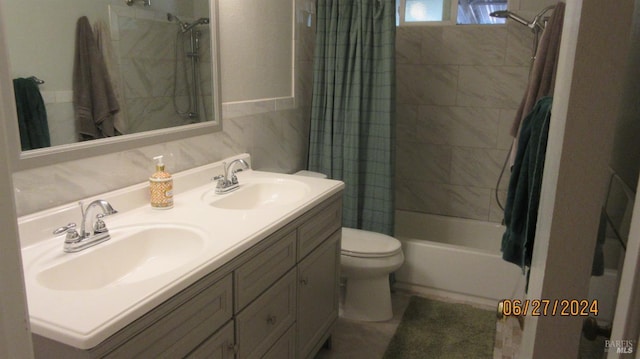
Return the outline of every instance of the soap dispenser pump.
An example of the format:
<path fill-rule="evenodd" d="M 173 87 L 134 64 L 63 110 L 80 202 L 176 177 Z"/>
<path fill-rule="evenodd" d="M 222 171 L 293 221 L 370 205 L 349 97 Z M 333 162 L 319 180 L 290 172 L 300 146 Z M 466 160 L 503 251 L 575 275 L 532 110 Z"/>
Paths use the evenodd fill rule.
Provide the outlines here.
<path fill-rule="evenodd" d="M 163 156 L 161 155 L 153 158 L 156 162 L 156 172 L 152 174 L 149 179 L 150 183 L 150 203 L 152 208 L 159 209 L 169 209 L 173 207 L 173 179 L 171 174 L 165 171 L 165 166 L 163 162 Z"/>

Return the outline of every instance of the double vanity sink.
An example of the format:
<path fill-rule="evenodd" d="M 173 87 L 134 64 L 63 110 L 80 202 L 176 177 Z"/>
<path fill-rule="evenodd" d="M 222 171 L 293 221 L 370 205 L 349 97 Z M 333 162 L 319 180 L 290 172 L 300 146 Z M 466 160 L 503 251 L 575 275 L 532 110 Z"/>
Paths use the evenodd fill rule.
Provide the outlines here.
<path fill-rule="evenodd" d="M 217 194 L 210 178 L 220 173 L 223 164 L 219 162 L 174 175 L 174 208 L 167 210 L 153 210 L 148 203 L 148 184 L 144 183 L 95 197 L 108 201 L 119 213 L 104 217 L 111 239 L 76 253 L 63 253 L 64 237 L 50 234 L 58 227 L 81 219 L 77 204 L 71 204 L 19 218 L 25 279 L 32 332 L 38 336 L 81 350 L 93 348 L 144 315 L 207 276 L 226 265 L 328 199 L 339 196 L 343 187 L 342 182 L 249 170 L 238 173 L 239 188 L 226 194 Z M 249 161 L 248 155 L 240 155 L 245 159 Z"/>

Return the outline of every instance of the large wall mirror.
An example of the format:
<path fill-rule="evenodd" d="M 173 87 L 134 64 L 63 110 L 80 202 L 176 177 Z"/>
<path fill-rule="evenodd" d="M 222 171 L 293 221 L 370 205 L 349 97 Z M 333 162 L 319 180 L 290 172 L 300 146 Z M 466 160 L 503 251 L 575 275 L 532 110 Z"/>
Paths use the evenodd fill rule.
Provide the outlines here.
<path fill-rule="evenodd" d="M 221 120 L 218 41 L 217 0 L 22 0 L 3 2 L 1 11 L 11 75 L 14 80 L 18 123 L 10 124 L 8 132 L 17 134 L 8 141 L 16 151 L 16 170 L 25 169 L 179 139 L 221 130 Z M 40 94 L 45 108 L 45 125 L 48 129 L 48 144 L 38 144 L 43 135 L 41 128 L 30 134 L 36 145 L 26 144 L 25 133 L 42 124 L 42 115 L 32 100 L 34 86 Z M 25 126 L 24 119 L 35 113 L 40 119 Z M 91 54 L 97 48 L 99 56 Z"/>

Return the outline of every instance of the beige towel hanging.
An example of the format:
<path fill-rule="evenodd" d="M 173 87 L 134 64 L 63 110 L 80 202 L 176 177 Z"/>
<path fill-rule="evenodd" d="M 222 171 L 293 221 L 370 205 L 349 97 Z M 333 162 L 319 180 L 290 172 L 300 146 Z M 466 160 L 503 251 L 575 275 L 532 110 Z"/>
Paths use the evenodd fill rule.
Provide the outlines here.
<path fill-rule="evenodd" d="M 553 96 L 558 58 L 560 48 L 560 44 L 564 19 L 565 3 L 559 1 L 555 7 L 551 16 L 542 34 L 535 56 L 526 90 L 511 127 L 510 134 L 515 138 L 512 145 L 512 149 L 509 162 L 512 166 L 514 162 L 522 119 L 528 115 L 532 110 L 537 101 L 546 96 Z"/>
<path fill-rule="evenodd" d="M 109 27 L 105 23 L 103 20 L 97 20 L 94 24 L 93 28 L 97 46 L 102 55 L 105 63 L 109 78 L 111 82 L 114 94 L 119 104 L 123 103 L 122 98 L 122 85 L 119 68 L 117 64 L 117 60 L 112 41 Z M 113 121 L 116 135 L 120 135 L 128 133 L 128 128 L 124 111 L 126 109 L 122 108 L 113 116 Z"/>
<path fill-rule="evenodd" d="M 76 39 L 73 75 L 73 92 L 74 108 L 80 140 L 85 140 L 113 136 L 115 133 L 113 119 L 113 115 L 119 111 L 119 106 L 110 81 L 104 60 L 96 44 L 92 29 L 86 16 L 78 19 L 76 30 Z"/>

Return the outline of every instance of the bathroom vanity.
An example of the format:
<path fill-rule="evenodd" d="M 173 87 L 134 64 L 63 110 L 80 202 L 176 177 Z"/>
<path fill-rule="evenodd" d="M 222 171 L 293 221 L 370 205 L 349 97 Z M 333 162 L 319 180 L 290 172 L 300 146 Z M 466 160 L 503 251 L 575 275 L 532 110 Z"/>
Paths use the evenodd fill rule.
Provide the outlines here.
<path fill-rule="evenodd" d="M 202 179 L 215 175 L 219 168 L 214 165 L 176 177 L 176 188 L 185 190 L 189 183 L 192 189 L 176 194 L 176 208 L 166 211 L 154 211 L 144 205 L 117 214 L 127 219 L 114 227 L 114 238 L 83 253 L 56 254 L 42 264 L 43 252 L 34 248 L 58 245 L 62 253 L 62 239 L 38 241 L 23 247 L 25 279 L 30 310 L 36 357 L 93 358 L 163 358 L 312 358 L 329 339 L 338 314 L 339 272 L 343 183 L 336 181 L 298 178 L 292 176 L 251 171 L 238 177 L 241 185 L 236 197 L 211 196 L 208 189 L 214 185 L 198 186 Z M 215 245 L 196 247 L 199 253 L 185 256 L 196 263 L 181 264 L 168 273 L 137 280 L 123 278 L 134 275 L 130 273 L 99 285 L 58 283 L 53 280 L 52 268 L 68 265 L 70 256 L 100 253 L 100 246 L 113 246 L 124 240 L 138 241 L 138 237 L 117 237 L 118 229 L 141 223 L 158 223 L 173 217 L 178 228 L 191 222 L 205 241 L 215 241 Z M 93 320 L 92 313 L 101 311 L 100 300 L 125 303 L 119 296 L 132 295 L 130 303 L 104 308 L 112 314 Z M 24 219 L 20 234 L 30 234 L 35 222 L 43 225 L 46 214 Z M 282 191 L 290 190 L 301 183 L 303 195 L 282 194 L 278 199 L 280 187 L 263 183 L 284 184 Z M 65 295 L 79 298 L 77 307 L 55 302 Z M 175 257 L 183 256 L 180 238 L 175 238 Z M 110 202 L 117 208 L 125 191 L 113 195 Z M 59 308 L 48 313 L 45 308 L 66 307 L 68 319 Z M 262 202 L 246 201 L 269 193 Z M 58 209 L 49 214 L 57 218 L 64 210 Z M 104 296 L 95 303 L 81 303 Z M 134 288 L 147 288 L 138 295 Z M 112 266 L 118 266 L 118 258 L 113 258 Z M 55 222 L 49 217 L 45 223 Z M 140 194 L 128 193 L 134 198 Z"/>

